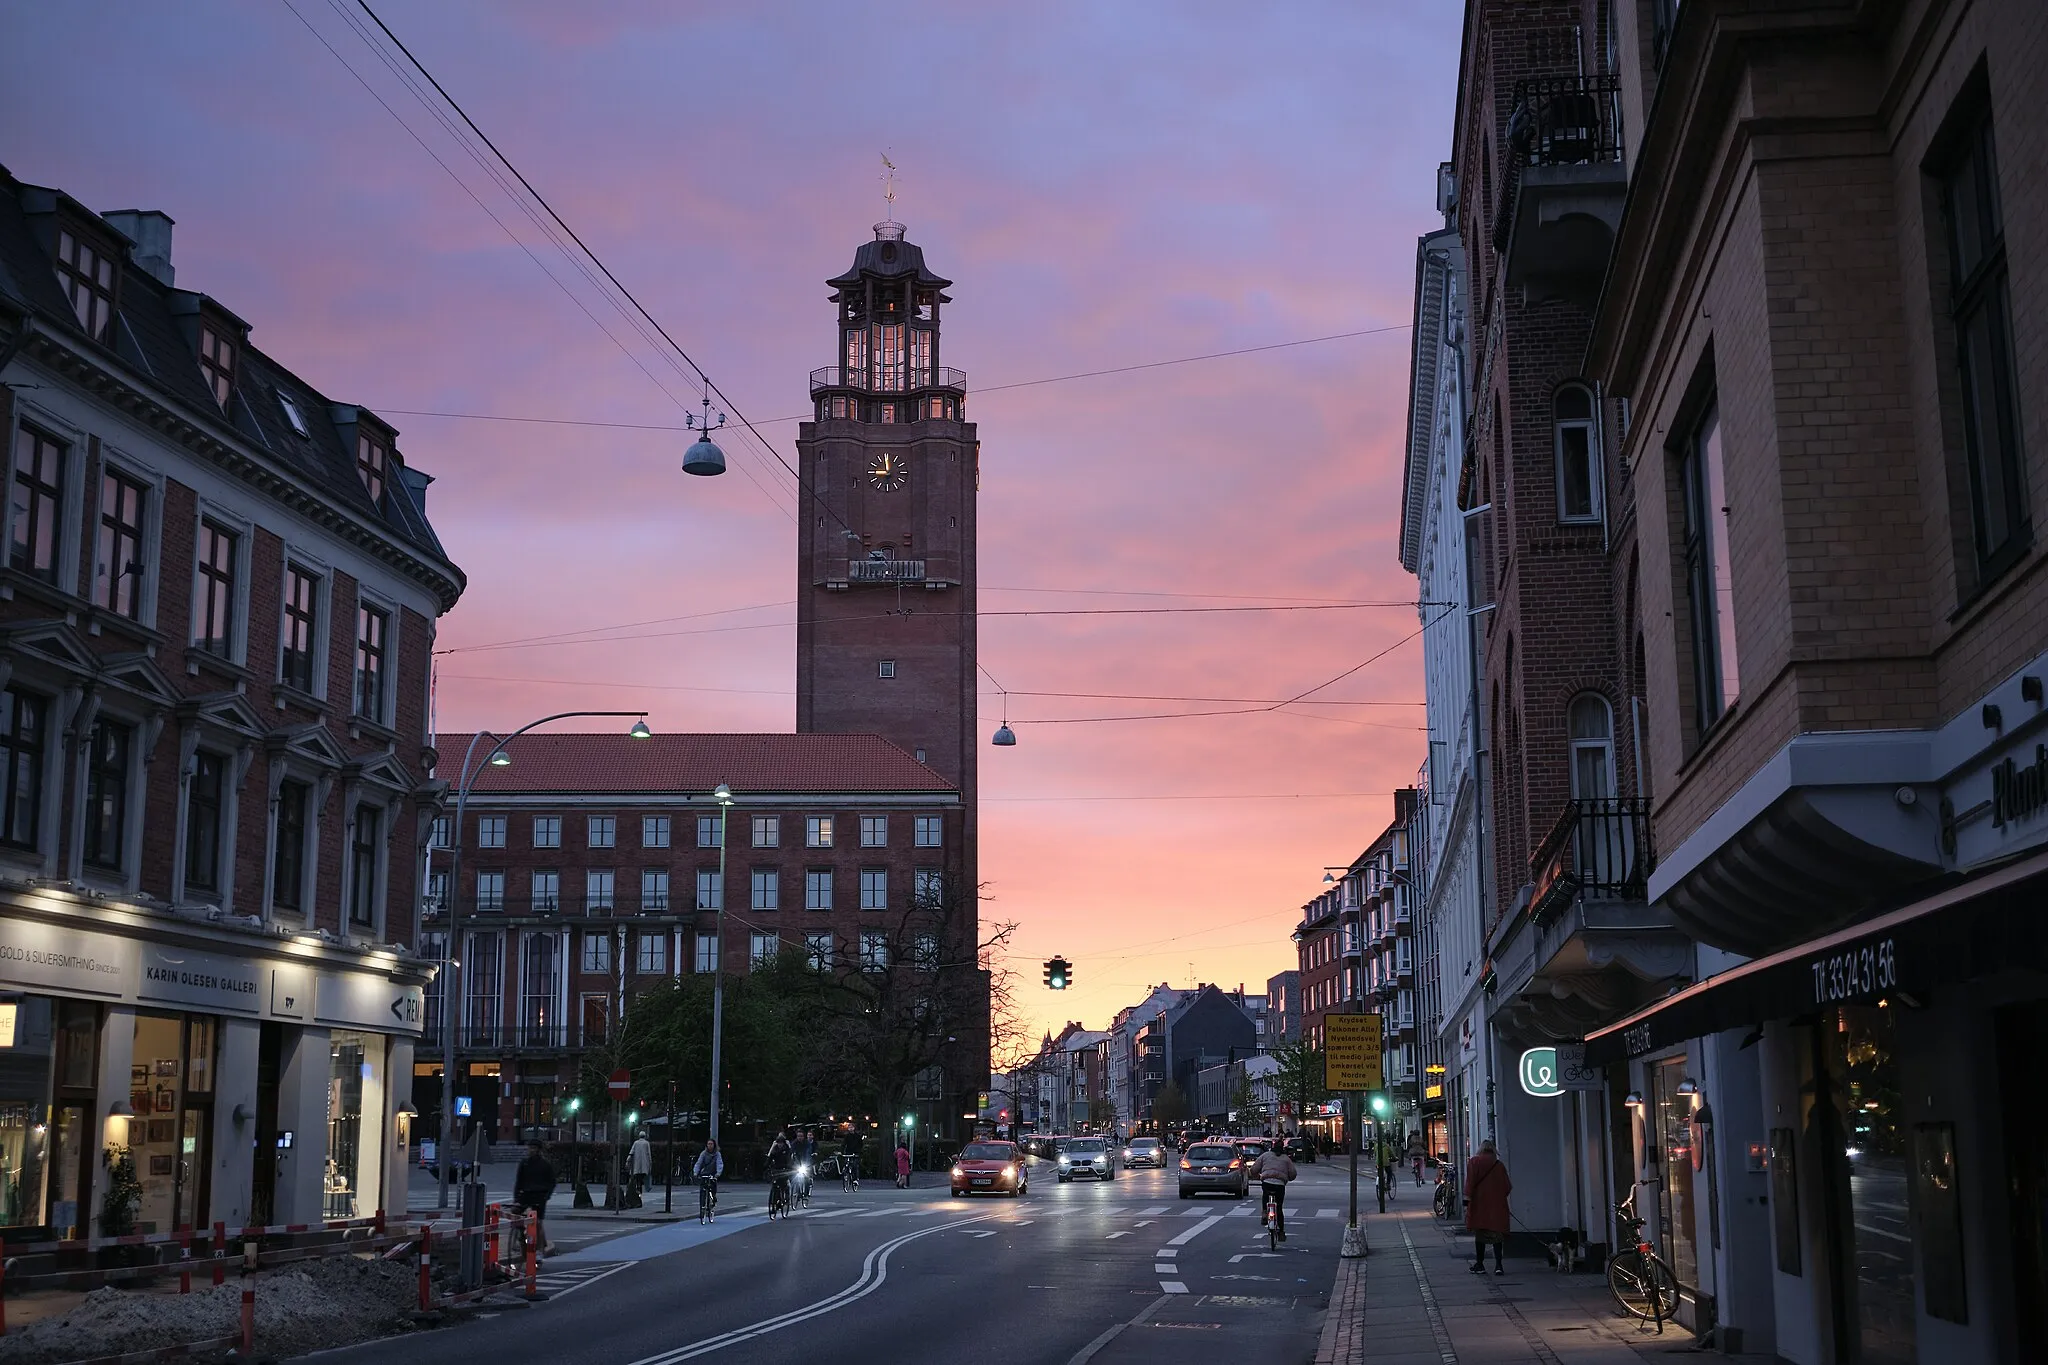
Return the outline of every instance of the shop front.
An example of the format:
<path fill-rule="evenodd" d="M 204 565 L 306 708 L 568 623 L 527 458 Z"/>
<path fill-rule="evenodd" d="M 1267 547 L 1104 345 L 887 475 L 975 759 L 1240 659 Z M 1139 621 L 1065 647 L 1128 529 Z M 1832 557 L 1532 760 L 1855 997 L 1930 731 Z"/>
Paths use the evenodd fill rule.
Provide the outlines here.
<path fill-rule="evenodd" d="M 43 888 L 0 891 L 0 1238 L 12 1240 L 165 1232 L 222 1221 L 234 1227 L 362 1216 L 403 1200 L 410 1107 L 393 1096 L 389 1078 L 411 1074 L 427 965 L 390 951 L 363 952 L 207 918 L 119 907 Z"/>

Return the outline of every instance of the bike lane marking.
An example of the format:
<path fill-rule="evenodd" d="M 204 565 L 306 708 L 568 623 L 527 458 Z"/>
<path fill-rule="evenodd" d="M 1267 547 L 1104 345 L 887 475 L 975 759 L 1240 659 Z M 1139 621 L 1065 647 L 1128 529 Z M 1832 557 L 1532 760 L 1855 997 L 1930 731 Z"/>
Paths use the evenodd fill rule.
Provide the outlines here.
<path fill-rule="evenodd" d="M 910 1242 L 941 1232 L 982 1221 L 993 1215 L 983 1215 L 950 1223 L 933 1225 L 896 1237 L 868 1251 L 860 1277 L 845 1289 L 803 1307 L 742 1327 L 634 1361 L 630 1365 L 670 1365 L 760 1337 L 836 1311 L 873 1293 L 887 1281 L 889 1256 L 897 1249 Z"/>
<path fill-rule="evenodd" d="M 1222 1221 L 1224 1215 L 1208 1215 L 1200 1222 L 1171 1239 L 1169 1247 L 1156 1253 L 1155 1261 L 1178 1257 L 1178 1248 L 1190 1242 L 1204 1231 Z M 1162 1293 L 1170 1295 L 1189 1293 L 1184 1280 L 1163 1280 L 1159 1283 Z M 1166 1274 L 1179 1273 L 1180 1269 L 1178 1265 L 1166 1267 Z M 1160 1267 L 1155 1264 L 1155 1273 L 1159 1273 Z"/>

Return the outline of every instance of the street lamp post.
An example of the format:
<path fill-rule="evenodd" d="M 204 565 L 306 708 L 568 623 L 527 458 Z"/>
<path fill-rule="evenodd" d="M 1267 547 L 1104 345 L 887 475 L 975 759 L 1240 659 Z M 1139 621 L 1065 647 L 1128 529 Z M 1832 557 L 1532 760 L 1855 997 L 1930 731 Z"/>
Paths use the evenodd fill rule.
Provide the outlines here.
<path fill-rule="evenodd" d="M 727 828 L 733 796 L 728 784 L 720 781 L 713 793 L 713 800 L 719 805 L 719 877 L 714 936 L 714 999 L 711 1070 L 711 1090 L 708 1117 L 708 1138 L 715 1143 L 720 1132 L 722 1037 L 723 962 L 723 929 L 725 916 Z"/>
<path fill-rule="evenodd" d="M 444 956 L 451 965 L 459 965 L 460 926 L 462 897 L 461 869 L 466 801 L 484 766 L 508 766 L 512 760 L 506 750 L 511 741 L 541 725 L 568 718 L 599 717 L 635 717 L 630 736 L 639 740 L 652 737 L 643 711 L 571 711 L 544 716 L 500 738 L 484 730 L 472 736 L 458 774 L 448 910 L 448 950 Z M 453 1159 L 452 1137 L 457 1039 L 457 1020 L 463 1003 L 452 973 L 442 992 L 444 1035 L 441 1138 L 438 1166 L 438 1209 L 446 1210 L 449 1200 L 449 1172 Z M 488 736 L 494 744 L 481 761 L 472 764 L 478 742 Z"/>

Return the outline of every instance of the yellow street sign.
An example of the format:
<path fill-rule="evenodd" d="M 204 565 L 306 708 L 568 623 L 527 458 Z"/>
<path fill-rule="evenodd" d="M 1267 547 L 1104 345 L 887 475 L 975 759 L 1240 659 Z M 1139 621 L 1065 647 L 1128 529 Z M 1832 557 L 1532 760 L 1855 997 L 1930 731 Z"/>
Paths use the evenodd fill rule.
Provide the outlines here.
<path fill-rule="evenodd" d="M 1324 1019 L 1325 1037 L 1326 1088 L 1335 1091 L 1368 1091 L 1382 1089 L 1382 1020 L 1378 1014 L 1329 1014 Z"/>

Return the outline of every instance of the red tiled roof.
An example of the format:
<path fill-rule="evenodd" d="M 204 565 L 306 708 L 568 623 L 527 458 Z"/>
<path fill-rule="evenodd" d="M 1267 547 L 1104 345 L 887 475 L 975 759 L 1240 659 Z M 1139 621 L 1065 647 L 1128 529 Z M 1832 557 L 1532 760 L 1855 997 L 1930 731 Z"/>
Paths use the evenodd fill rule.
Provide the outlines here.
<path fill-rule="evenodd" d="M 771 793 L 952 793 L 955 786 L 888 740 L 872 734 L 659 734 L 637 741 L 623 732 L 583 733 L 537 731 L 519 736 L 506 747 L 513 763 L 503 767 L 485 766 L 472 787 L 472 795 L 595 792 L 618 793 L 707 794 L 722 780 L 741 796 Z M 456 783 L 472 736 L 467 732 L 437 735 L 438 777 Z M 492 741 L 479 740 L 472 762 L 481 762 Z"/>

